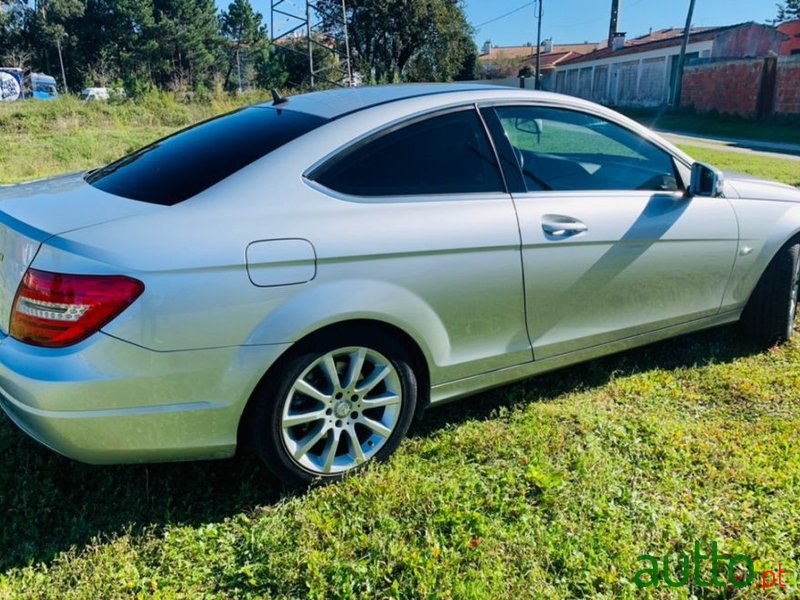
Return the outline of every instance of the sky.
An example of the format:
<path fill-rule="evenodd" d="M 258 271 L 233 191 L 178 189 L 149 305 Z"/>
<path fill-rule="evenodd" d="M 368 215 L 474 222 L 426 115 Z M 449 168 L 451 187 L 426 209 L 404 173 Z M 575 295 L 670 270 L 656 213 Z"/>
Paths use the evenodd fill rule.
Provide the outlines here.
<path fill-rule="evenodd" d="M 520 45 L 536 41 L 536 8 L 534 2 L 523 0 L 466 0 L 465 4 L 468 18 L 476 29 L 475 41 L 480 46 L 488 39 L 496 45 Z M 610 17 L 611 0 L 543 0 L 542 39 L 553 37 L 555 43 L 574 43 L 586 41 L 599 41 L 607 37 Z M 651 27 L 655 30 L 670 27 L 683 27 L 690 0 L 621 0 L 621 8 L 619 29 L 632 37 L 648 33 Z M 697 0 L 694 22 L 695 26 L 720 26 L 749 21 L 766 22 L 776 17 L 776 0 Z M 251 0 L 254 7 L 269 20 L 270 0 Z M 221 9 L 229 4 L 229 0 L 216 0 Z"/>

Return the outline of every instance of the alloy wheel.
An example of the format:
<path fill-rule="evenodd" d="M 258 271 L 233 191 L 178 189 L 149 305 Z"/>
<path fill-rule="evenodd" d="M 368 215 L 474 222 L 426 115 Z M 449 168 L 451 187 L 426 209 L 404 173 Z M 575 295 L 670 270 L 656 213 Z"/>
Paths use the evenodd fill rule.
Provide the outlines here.
<path fill-rule="evenodd" d="M 403 402 L 403 393 L 400 376 L 392 362 L 375 350 L 363 347 L 346 347 L 326 353 L 309 365 L 294 382 L 284 400 L 280 423 L 282 442 L 292 460 L 303 469 L 317 475 L 330 475 L 339 474 L 359 466 L 374 456 L 387 441 L 397 427 Z"/>

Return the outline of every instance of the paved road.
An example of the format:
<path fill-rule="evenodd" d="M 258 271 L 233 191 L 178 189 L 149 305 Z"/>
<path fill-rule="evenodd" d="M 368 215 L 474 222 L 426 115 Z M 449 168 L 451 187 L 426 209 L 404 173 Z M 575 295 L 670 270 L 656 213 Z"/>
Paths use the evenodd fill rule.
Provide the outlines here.
<path fill-rule="evenodd" d="M 731 152 L 800 161 L 800 144 L 793 144 L 722 138 L 715 138 L 702 137 L 689 133 L 656 130 L 672 143 L 690 145 L 724 151 Z"/>

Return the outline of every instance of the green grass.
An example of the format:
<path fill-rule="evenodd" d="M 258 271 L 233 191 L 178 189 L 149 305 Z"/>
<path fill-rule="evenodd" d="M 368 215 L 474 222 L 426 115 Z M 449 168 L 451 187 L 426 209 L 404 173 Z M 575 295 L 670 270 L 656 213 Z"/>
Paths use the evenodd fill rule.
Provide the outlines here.
<path fill-rule="evenodd" d="M 776 117 L 762 122 L 731 115 L 702 115 L 686 111 L 674 112 L 665 110 L 639 109 L 621 109 L 621 112 L 649 127 L 664 130 L 681 132 L 706 136 L 795 144 L 800 144 L 800 122 L 797 117 Z"/>
<path fill-rule="evenodd" d="M 552 120 L 543 120 L 543 131 L 538 135 L 533 134 L 530 129 L 526 132 L 524 122 L 520 130 L 515 124 L 516 119 L 510 118 L 500 118 L 501 122 L 508 137 L 514 147 L 542 154 L 583 154 L 604 155 L 643 159 L 641 154 L 606 135 L 592 129 L 587 126 L 564 123 Z"/>
<path fill-rule="evenodd" d="M 708 163 L 721 169 L 746 174 L 777 181 L 800 187 L 800 160 L 781 159 L 758 155 L 721 151 L 704 148 L 688 146 L 680 146 L 683 150 L 696 160 Z"/>
<path fill-rule="evenodd" d="M 0 597 L 104 598 L 138 594 L 142 597 L 264 596 L 332 598 L 364 597 L 461 597 L 644 598 L 631 582 L 641 554 L 661 555 L 690 548 L 694 540 L 752 556 L 761 570 L 782 564 L 791 574 L 792 594 L 798 594 L 796 574 L 800 561 L 797 497 L 800 493 L 800 455 L 797 434 L 800 418 L 800 343 L 759 353 L 731 327 L 675 340 L 544 376 L 430 412 L 390 461 L 338 484 L 292 496 L 281 496 L 277 486 L 250 460 L 160 466 L 92 467 L 69 462 L 35 445 L 4 420 L 0 425 L 0 503 L 5 524 L 0 531 Z M 649 597 L 689 597 L 689 588 L 668 595 L 663 589 Z M 728 597 L 732 595 L 694 589 L 698 597 Z"/>
<path fill-rule="evenodd" d="M 166 94 L 153 94 L 138 102 L 107 103 L 103 102 L 83 103 L 72 97 L 65 97 L 53 102 L 30 102 L 0 104 L 0 184 L 12 183 L 66 172 L 83 170 L 105 164 L 182 127 L 263 99 L 256 95 L 247 95 L 240 98 L 221 97 L 210 102 L 186 104 L 177 102 L 174 97 Z"/>
<path fill-rule="evenodd" d="M 640 554 L 662 555 L 690 549 L 695 540 L 754 557 L 758 569 L 785 567 L 791 587 L 782 595 L 798 597 L 800 558 L 800 341 L 763 352 L 742 338 L 734 326 L 673 340 L 562 370 L 430 411 L 390 461 L 333 485 L 287 496 L 253 459 L 151 466 L 92 467 L 68 461 L 35 444 L 0 415 L 0 598 L 169 598 L 238 597 L 389 598 L 722 598 L 780 596 L 768 591 L 695 588 L 638 590 L 632 582 Z M 790 181 L 797 180 L 797 166 L 689 148 L 689 153 L 723 167 Z M 82 158 L 47 150 L 49 163 L 34 174 L 46 175 L 63 165 L 101 160 L 88 148 Z M 22 146 L 65 137 L 53 132 L 6 131 L 0 134 Z M 142 136 L 181 125 L 158 119 L 128 130 Z M 97 143 L 89 126 L 63 129 L 71 136 L 85 131 L 82 147 Z M 23 169 L 11 155 L 15 174 Z M 87 121 L 109 117 L 89 114 Z"/>

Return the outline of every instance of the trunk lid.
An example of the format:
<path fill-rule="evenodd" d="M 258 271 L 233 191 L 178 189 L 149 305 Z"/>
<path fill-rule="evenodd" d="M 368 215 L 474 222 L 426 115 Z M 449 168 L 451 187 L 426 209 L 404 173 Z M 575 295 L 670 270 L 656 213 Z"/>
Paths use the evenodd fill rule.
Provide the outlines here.
<path fill-rule="evenodd" d="M 147 212 L 165 209 L 161 206 L 126 199 L 97 190 L 83 180 L 83 173 L 0 188 L 0 330 L 5 336 L 8 332 L 13 302 L 22 278 L 34 259 L 42 243 L 53 236 L 78 229 Z"/>

